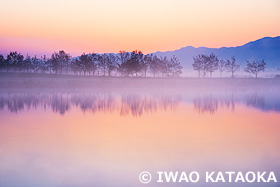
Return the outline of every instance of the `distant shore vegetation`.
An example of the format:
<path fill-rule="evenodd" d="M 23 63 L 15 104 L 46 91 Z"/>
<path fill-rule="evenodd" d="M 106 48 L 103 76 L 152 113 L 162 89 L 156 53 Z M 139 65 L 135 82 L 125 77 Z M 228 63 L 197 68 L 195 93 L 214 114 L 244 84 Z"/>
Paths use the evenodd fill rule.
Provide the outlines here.
<path fill-rule="evenodd" d="M 77 57 L 71 57 L 71 55 L 62 50 L 61 51 L 53 53 L 50 58 L 43 56 L 39 58 L 36 56 L 32 57 L 28 55 L 24 56 L 16 51 L 10 53 L 5 57 L 0 54 L 0 72 L 36 73 L 40 73 L 73 75 L 96 76 L 108 76 L 131 77 L 158 77 L 177 78 L 181 76 L 183 68 L 178 58 L 175 55 L 169 58 L 165 56 L 164 57 L 151 54 L 144 55 L 141 51 L 136 50 L 131 52 L 123 51 L 119 51 L 119 53 L 103 53 L 105 54 L 92 53 L 86 54 L 84 53 Z M 199 77 L 212 77 L 213 72 L 218 71 L 220 72 L 220 77 L 222 77 L 224 72 L 230 72 L 232 77 L 234 77 L 235 72 L 240 71 L 240 64 L 237 63 L 234 56 L 230 59 L 220 59 L 213 53 L 209 55 L 201 54 L 193 57 L 193 62 L 192 64 L 193 70 L 197 71 Z M 260 72 L 266 71 L 266 62 L 263 60 L 254 60 L 252 61 L 246 61 L 246 66 L 244 69 L 245 72 L 251 74 L 257 78 Z"/>

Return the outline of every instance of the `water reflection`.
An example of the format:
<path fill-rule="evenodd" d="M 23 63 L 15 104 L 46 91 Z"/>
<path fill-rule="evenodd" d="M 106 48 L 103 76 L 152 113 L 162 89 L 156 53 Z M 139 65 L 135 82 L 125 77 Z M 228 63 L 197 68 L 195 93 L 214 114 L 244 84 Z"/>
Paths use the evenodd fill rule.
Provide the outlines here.
<path fill-rule="evenodd" d="M 0 109 L 5 109 L 6 108 L 12 113 L 17 113 L 24 110 L 35 109 L 39 107 L 46 109 L 50 108 L 55 113 L 63 115 L 69 111 L 74 107 L 78 108 L 81 112 L 89 112 L 93 113 L 100 112 L 114 112 L 116 111 L 122 116 L 130 115 L 135 116 L 140 116 L 146 113 L 153 113 L 159 110 L 165 111 L 168 110 L 174 111 L 179 104 L 192 104 L 194 111 L 200 114 L 214 114 L 221 108 L 227 108 L 234 112 L 236 103 L 240 103 L 249 107 L 253 107 L 260 110 L 269 111 L 269 110 L 279 112 L 280 110 L 280 99 L 277 92 L 258 93 L 258 92 L 249 93 L 237 92 L 226 92 L 224 93 L 207 93 L 197 94 L 193 93 L 167 94 L 155 95 L 146 93 L 136 94 L 132 93 L 128 94 L 96 93 L 85 94 L 77 93 L 76 94 L 70 93 L 4 93 L 0 94 Z"/>
<path fill-rule="evenodd" d="M 155 112 L 159 109 L 160 110 L 175 110 L 177 105 L 180 103 L 180 97 L 176 96 L 164 96 L 160 98 L 150 97 L 146 96 L 142 98 L 136 95 L 132 95 L 124 96 L 123 94 L 121 101 L 121 110 L 120 115 L 126 115 L 131 114 L 134 116 L 141 116 L 144 112 L 147 113 L 151 113 Z"/>
<path fill-rule="evenodd" d="M 43 109 L 51 108 L 53 112 L 63 115 L 67 112 L 71 110 L 72 107 L 78 107 L 81 111 L 94 113 L 99 112 L 110 112 L 119 111 L 121 116 L 129 115 L 130 114 L 134 116 L 140 116 L 144 113 L 150 113 L 155 112 L 158 110 L 174 110 L 180 102 L 180 97 L 176 96 L 162 96 L 158 97 L 154 96 L 150 96 L 128 95 L 114 96 L 111 94 L 94 94 L 90 95 L 78 94 L 61 94 L 27 94 L 24 93 L 20 94 L 2 94 L 0 97 L 0 109 L 4 109 L 5 107 L 12 113 L 17 113 L 25 109 L 29 109 L 31 108 L 36 109 L 39 107 L 45 108 Z"/>
<path fill-rule="evenodd" d="M 194 105 L 194 109 L 197 113 L 202 114 L 206 112 L 209 112 L 211 114 L 215 113 L 218 109 L 218 100 L 211 95 L 208 96 L 200 97 L 194 99 L 193 103 Z"/>
<path fill-rule="evenodd" d="M 225 94 L 226 97 L 216 97 L 211 94 L 201 95 L 198 97 L 194 98 L 193 102 L 194 110 L 195 111 L 200 114 L 208 113 L 213 114 L 218 111 L 219 108 L 224 108 L 229 109 L 232 111 L 236 110 L 235 109 L 235 103 L 238 102 L 239 102 L 239 100 L 235 98 L 233 93 L 229 94 Z"/>
<path fill-rule="evenodd" d="M 106 111 L 110 112 L 115 111 L 117 106 L 115 98 L 111 95 L 102 95 L 97 94 L 93 95 L 67 95 L 71 98 L 69 102 L 71 106 L 75 106 L 79 108 L 81 111 L 86 112 L 90 112 L 95 113 L 99 111 L 108 112 Z"/>
<path fill-rule="evenodd" d="M 247 186 L 273 187 L 279 185 L 272 183 L 204 183 L 203 174 L 207 171 L 244 171 L 275 171 L 279 180 L 280 156 L 279 148 L 280 144 L 280 113 L 265 111 L 269 110 L 279 112 L 280 105 L 278 92 L 265 91 L 261 92 L 252 91 L 248 92 L 239 91 L 209 92 L 184 92 L 175 93 L 125 92 L 59 92 L 42 92 L 38 93 L 6 92 L 0 93 L 0 158 L 0 186 L 28 186 L 32 187 L 67 186 L 81 186 L 85 187 L 98 186 L 144 186 L 139 181 L 138 177 L 141 171 L 150 171 L 153 177 L 152 182 L 145 186 L 165 186 L 234 187 Z M 195 184 L 183 183 L 156 183 L 156 171 L 198 171 L 202 177 L 199 183 Z"/>

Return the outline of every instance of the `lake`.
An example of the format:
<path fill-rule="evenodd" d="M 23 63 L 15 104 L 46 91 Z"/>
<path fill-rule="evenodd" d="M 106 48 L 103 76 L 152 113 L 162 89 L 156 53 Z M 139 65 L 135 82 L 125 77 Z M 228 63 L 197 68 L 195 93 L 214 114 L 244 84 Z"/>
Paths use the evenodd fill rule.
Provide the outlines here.
<path fill-rule="evenodd" d="M 23 89 L 17 90 L 2 89 L 0 95 L 0 186 L 16 186 L 41 187 L 60 186 L 64 187 L 121 186 L 225 186 L 280 186 L 279 182 L 259 183 L 222 183 L 206 183 L 204 179 L 204 173 L 214 171 L 241 171 L 245 173 L 249 171 L 273 171 L 280 181 L 280 104 L 279 87 L 260 89 L 206 89 L 202 90 L 190 89 L 167 90 L 163 91 L 145 89 L 141 90 L 133 89 L 89 90 L 91 91 L 75 90 L 52 91 L 40 90 L 32 91 Z M 173 182 L 157 183 L 157 171 L 189 172 L 196 171 L 202 175 L 198 183 Z M 142 184 L 139 180 L 139 175 L 143 170 L 151 173 L 152 179 L 149 184 Z"/>

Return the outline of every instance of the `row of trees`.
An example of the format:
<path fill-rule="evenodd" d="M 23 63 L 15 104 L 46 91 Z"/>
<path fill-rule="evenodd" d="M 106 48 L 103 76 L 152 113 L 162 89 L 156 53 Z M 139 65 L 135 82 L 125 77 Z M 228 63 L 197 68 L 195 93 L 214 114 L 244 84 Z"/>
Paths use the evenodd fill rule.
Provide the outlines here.
<path fill-rule="evenodd" d="M 236 63 L 236 60 L 234 56 L 230 59 L 223 60 L 223 59 L 219 60 L 217 56 L 212 53 L 211 55 L 200 54 L 193 58 L 193 62 L 194 61 L 192 65 L 194 70 L 198 71 L 198 76 L 201 77 L 201 72 L 203 73 L 203 77 L 205 77 L 207 73 L 209 73 L 211 78 L 213 72 L 219 70 L 220 72 L 220 77 L 222 77 L 222 73 L 226 71 L 226 72 L 230 72 L 232 77 L 234 77 L 234 73 L 240 69 L 240 64 Z M 257 78 L 259 73 L 265 70 L 266 66 L 266 62 L 263 60 L 258 61 L 254 60 L 252 61 L 246 61 L 246 66 L 244 69 L 245 72 L 254 74 Z"/>
<path fill-rule="evenodd" d="M 94 53 L 87 54 L 83 53 L 80 57 L 73 58 L 63 50 L 58 52 L 53 53 L 50 58 L 46 58 L 46 56 L 40 58 L 27 56 L 25 57 L 17 52 L 10 52 L 6 58 L 0 54 L 0 71 L 5 71 L 22 72 L 26 73 L 30 72 L 37 73 L 64 74 L 94 75 L 113 76 L 111 74 L 123 76 L 142 76 L 147 77 L 148 72 L 154 77 L 160 75 L 163 77 L 179 77 L 182 73 L 182 67 L 179 60 L 174 55 L 170 58 L 165 57 L 161 57 L 151 54 L 144 55 L 141 51 L 136 50 L 131 52 L 121 51 L 117 54 L 109 53 L 100 54 Z M 193 58 L 193 69 L 197 71 L 199 77 L 203 76 L 204 77 L 208 74 L 212 77 L 213 72 L 218 71 L 220 72 L 220 76 L 222 77 L 223 72 L 230 72 L 232 77 L 234 77 L 234 73 L 240 69 L 240 64 L 237 63 L 235 57 L 226 60 L 220 59 L 212 53 L 211 55 L 200 54 Z M 252 61 L 246 61 L 247 64 L 244 70 L 245 72 L 254 74 L 258 78 L 259 73 L 265 70 L 266 66 L 266 62 L 264 60 L 258 61 L 254 60 Z"/>
<path fill-rule="evenodd" d="M 5 59 L 3 55 L 0 55 L 0 71 L 28 72 L 58 74 L 65 74 L 96 75 L 112 76 L 112 74 L 124 76 L 137 76 L 141 75 L 146 77 L 148 72 L 154 77 L 159 74 L 164 77 L 179 77 L 182 72 L 182 67 L 178 59 L 174 56 L 170 58 L 157 56 L 152 54 L 145 55 L 140 51 L 136 50 L 132 52 L 121 51 L 117 54 L 109 53 L 100 54 L 94 53 L 87 54 L 83 53 L 82 55 L 76 58 L 70 58 L 72 57 L 64 51 L 54 52 L 48 60 L 45 56 L 40 58 L 27 56 L 25 57 L 19 53 L 15 52 L 10 52 Z"/>

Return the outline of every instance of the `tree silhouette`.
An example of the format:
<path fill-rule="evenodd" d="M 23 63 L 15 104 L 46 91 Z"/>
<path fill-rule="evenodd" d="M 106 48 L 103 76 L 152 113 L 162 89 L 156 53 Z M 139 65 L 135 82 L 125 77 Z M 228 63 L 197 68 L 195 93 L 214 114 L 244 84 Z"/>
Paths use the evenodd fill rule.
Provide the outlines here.
<path fill-rule="evenodd" d="M 50 59 L 49 60 L 49 65 L 51 70 L 55 72 L 56 75 L 58 73 L 59 63 L 59 54 L 56 52 L 52 54 Z"/>
<path fill-rule="evenodd" d="M 207 72 L 211 73 L 210 74 L 210 77 L 212 77 L 212 73 L 218 69 L 219 65 L 219 61 L 217 57 L 217 55 L 216 57 L 213 53 L 208 56 L 206 56 L 207 61 L 206 64 L 207 68 L 206 66 Z"/>
<path fill-rule="evenodd" d="M 5 65 L 5 60 L 4 56 L 0 54 L 0 71 L 1 73 L 4 69 L 6 64 Z"/>
<path fill-rule="evenodd" d="M 171 77 L 179 77 L 182 72 L 183 67 L 181 66 L 180 62 L 176 56 L 174 55 L 173 55 L 170 60 L 168 64 L 169 64 L 168 67 L 169 72 Z"/>
<path fill-rule="evenodd" d="M 131 55 L 130 59 L 128 63 L 129 63 L 129 71 L 132 75 L 132 77 L 135 72 L 137 78 L 138 73 L 142 70 L 142 68 L 143 60 L 144 56 L 142 52 L 136 50 L 132 52 Z"/>
<path fill-rule="evenodd" d="M 259 73 L 265 71 L 266 66 L 266 62 L 263 60 L 258 61 L 254 60 L 251 62 L 247 60 L 246 63 L 247 61 L 247 65 L 245 69 L 244 70 L 245 72 L 254 74 L 257 79 Z"/>
<path fill-rule="evenodd" d="M 205 56 L 202 54 L 200 54 L 195 57 L 193 57 L 193 59 L 194 63 L 192 65 L 194 70 L 197 71 L 198 71 L 198 76 L 200 79 L 200 74 L 203 69 L 204 71 L 205 61 Z"/>
<path fill-rule="evenodd" d="M 148 54 L 146 55 L 145 55 L 143 60 L 142 67 L 142 68 L 144 72 L 144 77 L 147 77 L 147 72 L 149 68 L 151 62 L 152 56 L 152 54 Z"/>
<path fill-rule="evenodd" d="M 78 64 L 79 68 L 83 71 L 84 75 L 86 75 L 86 73 L 88 70 L 89 72 L 91 68 L 91 64 L 92 60 L 91 55 L 87 55 L 84 53 L 79 57 L 78 62 L 79 60 Z M 90 72 L 89 73 L 90 75 Z"/>
<path fill-rule="evenodd" d="M 25 58 L 19 52 L 10 52 L 5 60 L 4 55 L 0 55 L 0 71 L 13 69 L 16 72 L 21 72 L 26 73 L 30 72 L 37 73 L 61 74 L 88 75 L 95 75 L 96 69 L 98 73 L 102 70 L 104 77 L 108 72 L 108 76 L 112 76 L 113 71 L 117 72 L 116 76 L 120 75 L 123 76 L 142 76 L 147 77 L 148 70 L 155 78 L 157 73 L 161 73 L 163 77 L 179 77 L 182 72 L 182 67 L 177 57 L 174 56 L 170 58 L 164 57 L 157 57 L 156 55 L 150 54 L 145 55 L 140 51 L 136 50 L 131 52 L 121 51 L 118 54 L 110 53 L 99 54 L 93 53 L 86 54 L 84 53 L 77 57 L 73 58 L 63 50 L 53 53 L 48 60 L 45 56 L 38 58 L 36 56 L 32 57 L 27 54 Z"/>
<path fill-rule="evenodd" d="M 226 66 L 225 68 L 226 64 L 226 61 L 224 60 L 220 60 L 219 63 L 219 67 L 218 68 L 220 72 L 220 77 L 222 77 L 222 73 L 226 70 Z"/>
<path fill-rule="evenodd" d="M 68 74 L 69 62 L 71 57 L 70 54 L 65 53 L 63 50 L 61 52 L 60 50 L 58 55 L 60 67 L 61 73 L 61 75 L 63 71 L 63 67 L 66 67 L 66 74 Z"/>
<path fill-rule="evenodd" d="M 127 71 L 127 65 L 128 61 L 130 58 L 130 54 L 127 52 L 123 50 L 120 50 L 117 56 L 118 64 L 117 62 L 118 70 L 121 74 L 121 76 L 124 76 L 128 74 Z"/>
<path fill-rule="evenodd" d="M 45 55 L 42 57 L 41 57 L 39 65 L 39 70 L 43 73 L 47 72 L 49 69 L 48 61 Z"/>
<path fill-rule="evenodd" d="M 91 53 L 90 55 L 89 53 L 91 60 L 89 68 L 89 75 L 91 70 L 92 72 L 92 73 L 94 76 L 97 69 L 98 56 L 99 55 L 95 53 Z"/>
<path fill-rule="evenodd" d="M 171 76 L 170 67 L 171 67 L 171 63 L 165 55 L 164 57 L 160 57 L 160 61 L 159 62 L 160 66 L 158 67 L 160 67 L 159 71 L 161 72 L 163 77 L 167 77 Z"/>
<path fill-rule="evenodd" d="M 7 68 L 8 68 L 7 72 L 11 66 L 12 67 L 15 73 L 16 70 L 20 70 L 22 69 L 22 65 L 24 58 L 25 57 L 16 51 L 14 52 L 10 52 L 7 56 L 6 60 L 7 62 Z"/>
<path fill-rule="evenodd" d="M 53 72 L 54 70 L 56 75 L 58 72 L 59 69 L 60 71 L 60 75 L 61 73 L 62 75 L 64 67 L 66 70 L 66 74 L 68 74 L 70 63 L 71 56 L 62 50 L 58 52 L 54 52 L 48 62 L 50 67 Z"/>
<path fill-rule="evenodd" d="M 70 61 L 70 67 L 75 75 L 79 72 L 79 75 L 81 75 L 82 69 L 82 65 L 81 61 L 77 58 L 73 59 Z"/>
<path fill-rule="evenodd" d="M 108 74 L 108 76 L 111 76 L 111 72 L 116 69 L 117 69 L 117 60 L 116 56 L 112 53 L 108 53 L 110 54 L 106 54 L 105 59 L 106 67 Z"/>
<path fill-rule="evenodd" d="M 98 56 L 98 68 L 103 72 L 103 76 L 106 76 L 106 56 L 107 56 L 104 52 L 104 54 Z"/>
<path fill-rule="evenodd" d="M 30 69 L 31 71 L 32 67 L 32 63 L 31 58 L 27 53 L 27 55 L 24 60 L 23 64 L 23 68 L 24 70 L 23 71 L 28 73 Z"/>
<path fill-rule="evenodd" d="M 155 77 L 157 72 L 159 72 L 160 68 L 161 61 L 160 58 L 159 59 L 156 55 L 152 55 L 151 58 L 151 62 L 148 64 L 150 64 L 149 67 L 150 70 L 153 75 L 153 77 Z"/>
<path fill-rule="evenodd" d="M 39 58 L 38 60 L 36 56 L 31 58 L 31 62 L 32 66 L 31 64 L 31 70 L 34 72 L 32 73 L 37 73 L 40 69 L 40 61 Z"/>
<path fill-rule="evenodd" d="M 225 67 L 228 72 L 231 72 L 232 76 L 233 77 L 234 77 L 234 73 L 239 70 L 240 66 L 240 65 L 236 63 L 235 57 L 230 58 L 232 59 L 231 61 L 227 59 L 227 61 Z"/>
<path fill-rule="evenodd" d="M 219 59 L 218 61 L 217 55 L 216 57 L 213 53 L 209 55 L 210 56 L 204 54 L 200 54 L 193 58 L 194 62 L 192 65 L 194 70 L 198 71 L 198 77 L 200 77 L 200 73 L 202 70 L 203 74 L 203 77 L 205 77 L 208 72 L 210 73 L 210 77 L 212 77 L 212 73 L 218 69 L 218 65 Z"/>

